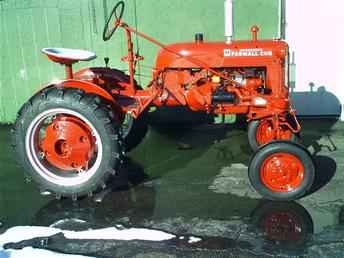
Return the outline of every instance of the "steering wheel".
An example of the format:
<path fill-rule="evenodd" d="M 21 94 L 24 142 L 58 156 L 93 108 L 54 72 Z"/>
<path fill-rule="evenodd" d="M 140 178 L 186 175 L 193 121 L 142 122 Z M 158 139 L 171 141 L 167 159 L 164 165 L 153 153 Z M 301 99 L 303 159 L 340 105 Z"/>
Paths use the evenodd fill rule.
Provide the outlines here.
<path fill-rule="evenodd" d="M 124 8 L 125 6 L 124 1 L 119 1 L 114 7 L 105 25 L 103 32 L 103 40 L 106 41 L 110 39 L 119 26 L 120 26 L 122 17 L 124 12 Z M 112 26 L 111 28 L 109 27 Z"/>

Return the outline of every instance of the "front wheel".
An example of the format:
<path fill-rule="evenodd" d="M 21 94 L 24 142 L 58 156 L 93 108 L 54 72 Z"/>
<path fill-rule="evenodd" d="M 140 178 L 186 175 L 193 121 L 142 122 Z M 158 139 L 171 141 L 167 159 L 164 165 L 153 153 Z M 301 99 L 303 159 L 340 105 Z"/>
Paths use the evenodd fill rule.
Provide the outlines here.
<path fill-rule="evenodd" d="M 249 178 L 252 185 L 256 190 L 259 193 L 266 199 L 284 201 L 295 200 L 306 194 L 310 189 L 313 183 L 315 174 L 315 169 L 313 160 L 308 151 L 301 146 L 294 143 L 283 141 L 277 141 L 265 145 L 258 150 L 251 159 L 249 166 Z"/>
<path fill-rule="evenodd" d="M 32 97 L 22 108 L 19 113 L 15 125 L 14 144 L 19 161 L 27 173 L 42 189 L 55 193 L 60 196 L 71 196 L 74 200 L 79 196 L 91 193 L 104 186 L 107 179 L 115 170 L 119 162 L 121 151 L 119 143 L 118 124 L 112 111 L 106 107 L 105 101 L 93 94 L 87 94 L 81 90 L 73 89 L 52 87 L 41 92 Z"/>
<path fill-rule="evenodd" d="M 255 152 L 260 146 L 276 140 L 283 140 L 295 142 L 299 142 L 299 136 L 293 133 L 289 128 L 282 126 L 278 129 L 279 136 L 276 132 L 273 127 L 272 120 L 268 119 L 263 119 L 261 120 L 254 120 L 249 123 L 248 128 L 248 140 L 251 148 Z"/>

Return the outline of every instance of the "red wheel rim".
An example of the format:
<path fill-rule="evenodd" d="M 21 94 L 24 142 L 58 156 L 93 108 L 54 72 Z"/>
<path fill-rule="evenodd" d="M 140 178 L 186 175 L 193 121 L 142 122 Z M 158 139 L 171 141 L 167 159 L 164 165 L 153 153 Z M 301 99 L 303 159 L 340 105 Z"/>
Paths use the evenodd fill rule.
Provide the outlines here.
<path fill-rule="evenodd" d="M 95 142 L 90 128 L 79 118 L 71 116 L 59 115 L 50 125 L 45 128 L 45 137 L 40 143 L 40 149 L 44 154 L 47 161 L 52 165 L 64 171 L 83 169 L 87 169 L 89 161 L 93 155 L 95 150 Z"/>
<path fill-rule="evenodd" d="M 269 189 L 275 192 L 288 192 L 292 191 L 296 189 L 300 186 L 303 181 L 304 177 L 304 167 L 301 161 L 294 155 L 289 153 L 280 152 L 272 154 L 265 159 L 260 169 L 260 177 L 263 184 Z"/>
<path fill-rule="evenodd" d="M 279 131 L 278 136 L 276 130 L 273 129 L 272 121 L 265 119 L 267 120 L 262 120 L 260 121 L 256 131 L 256 139 L 259 145 L 261 145 L 265 144 L 274 140 L 291 140 L 293 134 L 289 129 L 285 128 L 279 128 Z"/>
<path fill-rule="evenodd" d="M 303 230 L 302 225 L 299 221 L 299 219 L 289 212 L 279 211 L 281 212 L 275 212 L 271 214 L 264 219 L 263 224 L 264 231 L 268 239 L 272 240 L 285 241 L 299 241 L 302 236 L 302 232 Z"/>

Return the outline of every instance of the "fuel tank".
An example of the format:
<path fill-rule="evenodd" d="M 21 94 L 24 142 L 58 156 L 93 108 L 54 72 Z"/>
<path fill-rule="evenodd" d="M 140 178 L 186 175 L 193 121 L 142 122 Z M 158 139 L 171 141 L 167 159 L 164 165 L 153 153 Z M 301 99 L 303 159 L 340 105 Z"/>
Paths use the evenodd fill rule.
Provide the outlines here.
<path fill-rule="evenodd" d="M 213 68 L 246 66 L 255 66 L 266 63 L 275 59 L 284 59 L 288 53 L 288 45 L 286 42 L 279 40 L 259 40 L 255 41 L 234 41 L 230 43 L 220 42 L 195 42 L 179 43 L 167 45 L 165 49 L 161 49 L 158 54 L 156 61 L 156 67 L 158 70 L 166 68 L 199 68 L 199 66 L 191 62 L 188 57 L 194 58 L 204 63 Z"/>

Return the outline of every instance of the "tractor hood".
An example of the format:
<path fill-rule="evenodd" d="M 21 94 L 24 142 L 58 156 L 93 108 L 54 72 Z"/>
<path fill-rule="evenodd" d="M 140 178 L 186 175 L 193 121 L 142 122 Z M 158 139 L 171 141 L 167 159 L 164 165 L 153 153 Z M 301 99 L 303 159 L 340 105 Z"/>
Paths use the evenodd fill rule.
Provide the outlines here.
<path fill-rule="evenodd" d="M 166 68 L 196 68 L 200 67 L 186 58 L 190 57 L 196 59 L 214 68 L 237 66 L 238 64 L 250 66 L 256 66 L 258 61 L 265 63 L 277 58 L 284 59 L 288 52 L 288 45 L 284 41 L 278 40 L 259 40 L 257 41 L 235 41 L 231 43 L 219 42 L 198 42 L 180 43 L 167 45 L 165 49 L 161 49 L 156 60 L 156 67 L 158 70 Z M 177 53 L 182 56 L 179 56 L 173 53 Z"/>

